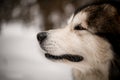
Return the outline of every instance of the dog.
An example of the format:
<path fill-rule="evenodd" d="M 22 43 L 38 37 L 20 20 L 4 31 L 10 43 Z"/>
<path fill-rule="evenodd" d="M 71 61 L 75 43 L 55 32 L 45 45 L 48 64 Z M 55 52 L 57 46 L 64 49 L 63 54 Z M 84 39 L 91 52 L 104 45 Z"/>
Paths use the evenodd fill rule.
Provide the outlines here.
<path fill-rule="evenodd" d="M 114 1 L 101 1 L 103 2 L 98 2 L 90 3 L 81 7 L 77 9 L 71 17 L 68 23 L 64 28 L 56 29 L 38 33 L 37 36 L 38 41 L 41 47 L 45 52 L 45 57 L 52 61 L 57 62 L 61 62 L 69 65 L 73 67 L 74 68 L 73 72 L 74 78 L 76 80 L 120 80 L 120 8 L 119 3 Z"/>

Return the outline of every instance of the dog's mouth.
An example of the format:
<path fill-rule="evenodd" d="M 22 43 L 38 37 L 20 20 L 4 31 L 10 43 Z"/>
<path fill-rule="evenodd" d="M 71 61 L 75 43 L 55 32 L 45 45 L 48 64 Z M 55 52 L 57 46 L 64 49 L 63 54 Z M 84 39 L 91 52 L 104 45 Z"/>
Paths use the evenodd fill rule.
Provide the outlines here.
<path fill-rule="evenodd" d="M 72 62 L 79 62 L 83 60 L 83 57 L 78 55 L 65 54 L 63 55 L 58 56 L 49 54 L 50 53 L 46 53 L 45 56 L 46 57 L 49 59 L 56 60 L 61 60 L 65 59 Z"/>
<path fill-rule="evenodd" d="M 77 55 L 65 54 L 57 56 L 59 55 L 53 55 L 49 53 L 45 53 L 45 57 L 52 60 L 64 60 L 65 59 L 72 62 L 79 62 L 83 60 L 84 59 L 83 56 Z M 46 52 L 48 52 L 45 47 L 41 44 L 42 45 L 40 45 L 42 49 Z"/>

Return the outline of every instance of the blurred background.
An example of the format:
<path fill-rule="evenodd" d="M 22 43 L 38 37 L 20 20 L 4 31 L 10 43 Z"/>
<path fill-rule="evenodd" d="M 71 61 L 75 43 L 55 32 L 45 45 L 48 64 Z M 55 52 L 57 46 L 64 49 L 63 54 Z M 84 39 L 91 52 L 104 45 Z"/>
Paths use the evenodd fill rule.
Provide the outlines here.
<path fill-rule="evenodd" d="M 72 80 L 72 77 L 71 68 L 61 63 L 54 63 L 46 59 L 43 54 L 36 39 L 36 34 L 41 31 L 57 28 L 61 27 L 65 25 L 67 20 L 78 7 L 95 0 L 0 0 L 0 80 Z"/>

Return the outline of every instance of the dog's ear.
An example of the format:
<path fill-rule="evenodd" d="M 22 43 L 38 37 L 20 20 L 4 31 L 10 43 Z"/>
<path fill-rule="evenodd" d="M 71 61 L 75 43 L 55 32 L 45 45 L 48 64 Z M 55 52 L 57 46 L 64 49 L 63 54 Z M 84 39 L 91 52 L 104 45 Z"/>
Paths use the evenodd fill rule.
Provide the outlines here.
<path fill-rule="evenodd" d="M 118 25 L 116 26 L 120 26 L 119 22 L 120 24 L 120 9 L 118 7 L 120 7 L 120 6 L 115 7 L 117 6 L 115 6 L 110 4 L 104 4 L 102 5 L 103 9 L 103 12 L 107 14 L 108 18 L 110 17 L 114 19 L 114 21 L 115 19 L 117 23 L 118 21 Z"/>
<path fill-rule="evenodd" d="M 117 13 L 117 11 L 115 7 L 109 4 L 104 4 L 102 5 L 104 13 L 107 13 L 107 15 L 112 16 L 116 15 Z"/>

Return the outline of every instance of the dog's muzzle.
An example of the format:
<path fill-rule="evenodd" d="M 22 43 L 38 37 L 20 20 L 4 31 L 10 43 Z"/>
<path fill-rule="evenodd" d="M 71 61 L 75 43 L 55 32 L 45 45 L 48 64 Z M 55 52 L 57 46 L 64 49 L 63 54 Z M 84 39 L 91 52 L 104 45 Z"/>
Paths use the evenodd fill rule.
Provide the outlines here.
<path fill-rule="evenodd" d="M 58 56 L 49 54 L 50 53 L 46 53 L 45 56 L 46 58 L 54 60 L 61 60 L 65 59 L 72 62 L 79 62 L 83 60 L 83 57 L 78 55 L 65 54 L 63 55 Z M 39 42 L 41 46 L 42 44 L 47 37 L 47 33 L 45 32 L 40 32 L 42 33 L 38 33 L 37 35 L 37 39 Z M 41 47 L 45 50 L 42 46 Z"/>

